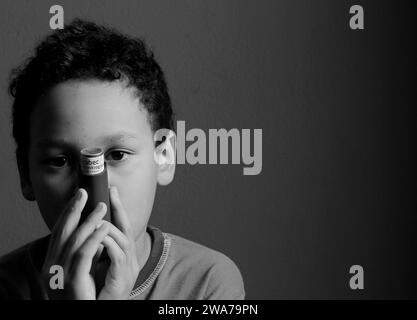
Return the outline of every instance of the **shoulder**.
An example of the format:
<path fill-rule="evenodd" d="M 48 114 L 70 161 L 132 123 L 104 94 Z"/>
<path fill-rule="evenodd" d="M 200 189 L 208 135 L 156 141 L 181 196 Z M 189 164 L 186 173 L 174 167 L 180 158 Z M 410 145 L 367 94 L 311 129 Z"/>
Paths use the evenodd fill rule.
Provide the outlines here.
<path fill-rule="evenodd" d="M 31 279 L 36 273 L 36 268 L 33 260 L 31 256 L 31 250 L 45 238 L 42 238 L 28 243 L 0 257 L 0 298 L 15 299 L 19 299 L 27 296 L 31 286 Z"/>
<path fill-rule="evenodd" d="M 13 272 L 22 268 L 27 260 L 28 258 L 28 250 L 32 243 L 33 242 L 31 242 L 20 247 L 0 257 L 0 275 L 5 272 Z"/>
<path fill-rule="evenodd" d="M 28 253 L 28 249 L 31 243 L 29 243 L 4 255 L 0 259 L 0 298 L 13 298 L 15 295 L 14 288 L 19 287 L 25 287 L 24 281 L 27 268 L 29 262 Z"/>
<path fill-rule="evenodd" d="M 165 237 L 171 242 L 170 255 L 171 262 L 181 267 L 182 271 L 189 279 L 192 278 L 197 282 L 205 286 L 205 299 L 243 299 L 245 294 L 243 279 L 240 271 L 234 261 L 224 254 L 216 250 L 207 247 L 203 245 L 174 234 L 168 233 L 164 233 Z"/>

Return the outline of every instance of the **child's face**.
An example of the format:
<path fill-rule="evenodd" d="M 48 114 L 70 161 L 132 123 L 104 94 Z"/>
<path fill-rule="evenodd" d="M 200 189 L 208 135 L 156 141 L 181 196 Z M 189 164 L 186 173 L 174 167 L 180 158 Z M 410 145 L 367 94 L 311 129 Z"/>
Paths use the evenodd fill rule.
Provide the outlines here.
<path fill-rule="evenodd" d="M 71 81 L 55 86 L 36 105 L 31 116 L 29 158 L 29 178 L 32 190 L 46 224 L 52 229 L 58 217 L 78 187 L 77 169 L 79 150 L 91 146 L 97 146 L 104 149 L 107 165 L 109 185 L 118 187 L 121 200 L 129 217 L 135 237 L 140 236 L 146 228 L 152 209 L 158 178 L 158 166 L 154 159 L 154 147 L 153 134 L 147 112 L 135 94 L 134 88 L 128 88 L 120 82 L 104 82 L 98 81 Z"/>

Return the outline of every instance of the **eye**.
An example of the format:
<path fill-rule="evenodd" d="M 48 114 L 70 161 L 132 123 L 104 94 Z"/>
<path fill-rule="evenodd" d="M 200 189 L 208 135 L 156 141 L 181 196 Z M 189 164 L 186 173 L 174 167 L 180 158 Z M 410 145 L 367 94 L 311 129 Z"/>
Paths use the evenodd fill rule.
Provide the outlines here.
<path fill-rule="evenodd" d="M 64 156 L 61 156 L 57 157 L 51 158 L 46 161 L 47 165 L 57 168 L 61 168 L 67 165 L 68 163 L 68 158 Z"/>
<path fill-rule="evenodd" d="M 108 153 L 108 160 L 111 161 L 125 161 L 127 157 L 128 153 L 124 151 L 118 150 L 114 151 L 112 151 Z"/>

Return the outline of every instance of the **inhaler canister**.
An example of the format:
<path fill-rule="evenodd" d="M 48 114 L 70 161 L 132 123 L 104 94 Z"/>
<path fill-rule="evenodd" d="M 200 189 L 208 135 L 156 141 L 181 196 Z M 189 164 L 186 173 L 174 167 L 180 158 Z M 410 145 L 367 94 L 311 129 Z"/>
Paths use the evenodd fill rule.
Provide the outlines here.
<path fill-rule="evenodd" d="M 107 207 L 107 211 L 104 220 L 111 221 L 109 195 L 108 182 L 108 178 L 106 164 L 104 157 L 104 152 L 101 148 L 95 147 L 91 147 L 80 150 L 79 181 L 79 187 L 85 189 L 88 194 L 88 200 L 81 214 L 80 225 L 95 208 L 99 202 L 105 203 Z"/>

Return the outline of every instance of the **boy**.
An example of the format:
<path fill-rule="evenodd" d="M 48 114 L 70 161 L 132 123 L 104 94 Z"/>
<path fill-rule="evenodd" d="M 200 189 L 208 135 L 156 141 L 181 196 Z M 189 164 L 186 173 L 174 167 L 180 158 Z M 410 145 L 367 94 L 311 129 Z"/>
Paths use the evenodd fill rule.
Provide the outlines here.
<path fill-rule="evenodd" d="M 21 68 L 14 71 L 9 90 L 13 98 L 13 135 L 17 145 L 16 153 L 22 192 L 27 201 L 36 201 L 44 220 L 51 232 L 48 236 L 30 243 L 0 259 L 0 297 L 11 299 L 244 299 L 244 286 L 240 272 L 233 262 L 223 254 L 148 225 L 157 185 L 167 185 L 172 181 L 175 170 L 175 144 L 169 139 L 163 140 L 161 148 L 155 146 L 154 133 L 161 129 L 173 129 L 172 109 L 163 73 L 152 54 L 141 40 L 128 37 L 108 28 L 77 19 L 63 29 L 54 32 L 37 47 L 35 55 Z M 84 222 L 79 224 L 80 215 L 88 196 L 85 190 L 79 188 L 77 174 L 80 149 L 96 145 L 104 149 L 109 180 L 110 208 L 101 203 L 92 211 Z M 64 287 L 55 289 L 51 286 L 52 266 L 61 266 L 64 276 Z M 102 220 L 107 210 L 112 211 L 112 222 Z M 99 258 L 105 247 L 108 258 Z M 168 161 L 155 161 L 155 155 L 159 158 Z"/>

